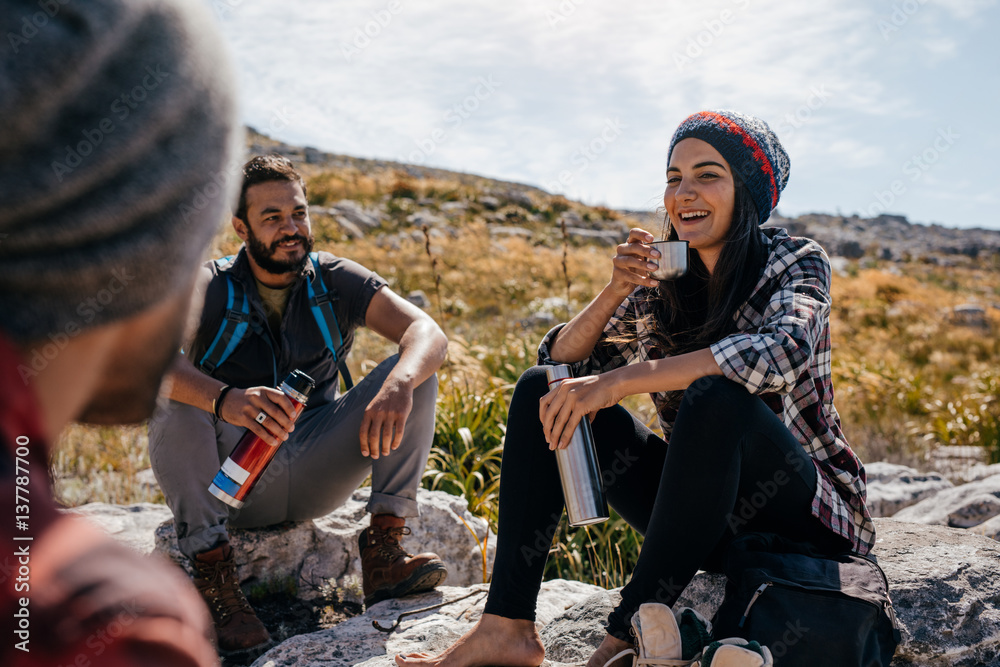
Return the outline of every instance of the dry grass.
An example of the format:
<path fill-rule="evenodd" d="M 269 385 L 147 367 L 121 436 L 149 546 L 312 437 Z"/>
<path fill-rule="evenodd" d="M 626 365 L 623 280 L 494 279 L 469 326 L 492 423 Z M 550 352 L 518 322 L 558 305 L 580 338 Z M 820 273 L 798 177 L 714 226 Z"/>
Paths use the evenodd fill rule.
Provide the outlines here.
<path fill-rule="evenodd" d="M 476 183 L 413 178 L 392 169 L 373 174 L 345 168 L 310 171 L 310 201 L 325 205 L 349 197 L 370 206 L 384 205 L 389 217 L 382 230 L 396 239 L 347 239 L 333 219 L 319 212 L 312 217 L 318 248 L 353 259 L 377 271 L 398 294 L 423 289 L 452 341 L 448 359 L 442 370 L 435 448 L 425 485 L 466 494 L 479 514 L 496 521 L 496 475 L 510 389 L 520 373 L 534 362 L 535 347 L 550 324 L 530 317 L 544 298 L 566 294 L 571 312 L 576 312 L 602 288 L 609 276 L 611 248 L 563 242 L 556 220 L 560 212 L 573 208 L 585 219 L 609 219 L 614 212 L 593 210 L 558 197 L 542 198 L 532 195 L 533 212 L 517 209 L 525 227 L 536 232 L 532 239 L 490 236 L 494 221 L 517 207 L 503 206 L 490 218 L 478 203 Z M 887 265 L 865 258 L 834 279 L 832 326 L 836 401 L 848 439 L 864 461 L 889 460 L 926 468 L 931 450 L 952 445 L 977 445 L 993 460 L 1000 458 L 1000 340 L 1000 311 L 988 305 L 1000 301 L 1000 272 L 995 265 L 946 269 L 928 264 Z M 57 492 L 68 505 L 94 501 L 125 503 L 161 499 L 157 492 L 143 487 L 135 474 L 149 465 L 144 428 L 71 428 L 64 433 L 53 465 Z M 619 519 L 592 533 L 559 531 L 549 572 L 597 582 L 618 583 L 631 568 L 640 542 Z M 428 230 L 426 238 L 404 219 L 418 208 L 415 200 L 424 200 L 422 208 L 433 211 L 447 201 L 466 200 L 467 212 L 451 220 L 457 231 Z M 360 377 L 395 349 L 389 342 L 361 329 L 349 362 L 353 374 Z M 986 305 L 984 326 L 971 326 L 952 320 L 951 309 L 966 302 Z M 648 397 L 631 397 L 624 403 L 649 425 L 656 420 Z M 214 241 L 213 256 L 235 252 L 240 241 L 228 227 Z"/>
<path fill-rule="evenodd" d="M 994 460 L 1000 453 L 1000 445 L 992 435 L 1000 411 L 994 387 L 1000 374 L 1000 311 L 988 305 L 1000 289 L 1000 274 L 992 270 L 951 269 L 947 271 L 921 264 L 904 265 L 904 276 L 880 269 L 860 270 L 854 275 L 836 277 L 833 287 L 834 310 L 832 321 L 836 399 L 847 434 L 863 460 L 890 460 L 918 466 L 924 465 L 932 449 L 939 446 L 975 444 L 985 447 Z M 987 306 L 983 327 L 954 321 L 952 308 L 969 302 Z M 965 420 L 979 425 L 963 433 L 947 428 L 949 411 L 961 411 Z"/>

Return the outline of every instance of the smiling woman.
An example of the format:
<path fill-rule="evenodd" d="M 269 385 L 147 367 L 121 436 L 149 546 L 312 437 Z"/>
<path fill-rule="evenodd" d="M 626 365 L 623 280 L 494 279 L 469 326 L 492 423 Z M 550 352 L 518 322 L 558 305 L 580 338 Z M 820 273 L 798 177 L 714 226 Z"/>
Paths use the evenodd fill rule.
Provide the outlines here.
<path fill-rule="evenodd" d="M 735 197 L 733 176 L 727 163 L 720 153 L 705 141 L 694 137 L 679 141 L 671 156 L 671 161 L 667 171 L 667 185 L 664 196 L 667 218 L 672 221 L 672 237 L 689 242 L 689 246 L 696 252 L 710 274 L 713 270 L 727 238 L 732 221 Z"/>
<path fill-rule="evenodd" d="M 698 569 L 718 569 L 725 549 L 737 535 L 751 531 L 774 532 L 823 552 L 870 551 L 875 530 L 865 505 L 865 479 L 861 465 L 842 435 L 830 381 L 830 267 L 822 248 L 809 239 L 791 238 L 781 229 L 761 230 L 788 179 L 788 157 L 766 122 L 731 111 L 694 113 L 679 126 L 670 144 L 664 200 L 669 238 L 690 242 L 690 271 L 675 281 L 652 280 L 659 256 L 646 229 L 632 229 L 613 261 L 611 280 L 598 296 L 570 322 L 550 330 L 539 347 L 538 364 L 570 363 L 575 375 L 549 392 L 544 367 L 531 368 L 520 378 L 510 404 L 501 472 L 497 553 L 489 596 L 481 622 L 443 654 L 396 656 L 398 665 L 457 667 L 492 664 L 539 665 L 545 654 L 534 624 L 536 600 L 544 569 L 544 558 L 525 557 L 523 547 L 552 532 L 564 505 L 553 449 L 565 448 L 580 419 L 590 418 L 609 505 L 644 536 L 643 546 L 619 604 L 609 615 L 605 639 L 587 665 L 625 664 L 618 652 L 630 646 L 629 623 L 641 604 L 653 601 L 672 606 Z M 617 403 L 625 396 L 650 393 L 669 445 Z M 685 644 L 685 660 L 702 650 Z M 496 646 L 505 646 L 503 663 L 496 663 Z M 625 456 L 628 466 L 613 466 Z"/>

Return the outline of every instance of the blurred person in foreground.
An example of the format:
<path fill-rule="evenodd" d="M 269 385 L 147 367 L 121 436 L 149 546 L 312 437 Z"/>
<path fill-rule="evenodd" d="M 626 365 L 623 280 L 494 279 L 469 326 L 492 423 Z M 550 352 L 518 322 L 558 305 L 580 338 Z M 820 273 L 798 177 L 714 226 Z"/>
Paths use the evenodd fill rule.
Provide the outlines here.
<path fill-rule="evenodd" d="M 617 248 L 608 285 L 573 320 L 550 331 L 539 346 L 538 364 L 571 363 L 575 375 L 549 392 L 543 366 L 532 367 L 520 377 L 510 404 L 501 476 L 497 551 L 488 600 L 479 623 L 444 653 L 396 656 L 400 666 L 470 667 L 474 665 L 534 666 L 542 662 L 545 651 L 533 620 L 546 560 L 529 552 L 538 535 L 551 535 L 565 503 L 553 450 L 566 447 L 580 420 L 590 418 L 604 479 L 609 504 L 645 538 L 637 562 L 608 621 L 603 641 L 587 663 L 589 667 L 632 663 L 620 653 L 632 645 L 630 621 L 643 602 L 675 603 L 698 569 L 719 569 L 726 546 L 742 532 L 765 531 L 812 545 L 818 553 L 869 552 L 875 543 L 875 527 L 867 509 L 865 469 L 846 441 L 833 400 L 829 319 L 831 270 L 825 251 L 811 239 L 791 237 L 781 228 L 763 228 L 787 181 L 790 161 L 778 138 L 762 119 L 725 110 L 693 113 L 676 128 L 668 152 L 664 198 L 666 239 L 688 241 L 690 253 L 688 274 L 671 282 L 652 279 L 659 256 L 652 234 L 636 227 Z M 652 396 L 666 441 L 618 404 L 624 397 L 644 393 Z M 738 648 L 739 663 L 715 655 L 711 664 L 765 665 L 760 648 Z"/>
<path fill-rule="evenodd" d="M 0 392 L 0 563 L 1 665 L 217 666 L 208 612 L 190 582 L 173 565 L 137 555 L 86 521 L 58 512 L 47 468 L 53 445 L 67 423 L 122 424 L 143 422 L 154 410 L 163 375 L 175 357 L 188 314 L 196 269 L 227 208 L 231 192 L 221 177 L 241 144 L 231 70 L 209 16 L 196 0 L 98 0 L 82 3 L 0 0 L 0 30 L 7 48 L 0 71 Z"/>
<path fill-rule="evenodd" d="M 270 636 L 241 591 L 228 527 L 259 527 L 323 517 L 345 503 L 370 474 L 369 526 L 358 534 L 365 605 L 434 588 L 447 577 L 443 561 L 434 553 L 409 554 L 399 542 L 409 531 L 405 518 L 419 515 L 416 497 L 433 442 L 438 370 L 447 352 L 447 339 L 431 317 L 392 291 L 377 273 L 353 261 L 322 251 L 314 253 L 305 182 L 287 158 L 272 155 L 254 157 L 244 166 L 242 187 L 232 223 L 243 244 L 234 256 L 205 263 L 196 290 L 205 294 L 199 325 L 172 368 L 170 403 L 149 422 L 150 457 L 153 470 L 175 519 L 180 550 L 192 561 L 197 587 L 212 610 L 222 656 L 244 659 L 260 653 L 270 645 Z M 247 429 L 280 449 L 241 507 L 231 506 L 208 491 L 213 479 Z M 364 326 L 399 348 L 352 387 L 344 366 L 358 328 Z M 293 422 L 292 402 L 275 387 L 293 370 L 303 371 L 317 383 L 301 415 Z M 230 323 L 245 322 L 241 336 Z M 339 391 L 342 373 L 348 390 Z"/>

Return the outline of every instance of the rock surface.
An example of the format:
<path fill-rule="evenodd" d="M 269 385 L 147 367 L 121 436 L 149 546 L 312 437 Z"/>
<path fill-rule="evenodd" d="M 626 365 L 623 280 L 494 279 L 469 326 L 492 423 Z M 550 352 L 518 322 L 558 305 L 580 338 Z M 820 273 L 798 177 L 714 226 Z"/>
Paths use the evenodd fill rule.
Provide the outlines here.
<path fill-rule="evenodd" d="M 1000 474 L 961 486 L 947 489 L 887 519 L 875 519 L 879 538 L 874 552 L 887 576 L 903 636 L 893 667 L 1000 665 L 1000 545 L 995 540 L 1000 532 Z M 380 603 L 363 615 L 319 633 L 291 638 L 256 662 L 257 667 L 295 664 L 310 667 L 358 664 L 389 667 L 394 652 L 443 649 L 469 628 L 482 612 L 483 596 L 403 619 L 398 631 L 389 636 L 372 628 L 371 620 L 389 618 L 401 612 L 485 589 L 482 582 L 482 556 L 463 520 L 484 539 L 486 524 L 469 515 L 463 500 L 446 494 L 420 490 L 421 519 L 409 522 L 414 534 L 403 544 L 413 550 L 429 548 L 443 555 L 452 570 L 447 583 L 472 588 L 447 588 L 419 596 Z M 295 577 L 302 597 L 316 596 L 326 584 L 335 585 L 346 599 L 359 599 L 360 570 L 355 538 L 363 525 L 368 489 L 360 489 L 343 508 L 321 519 L 269 529 L 232 531 L 241 578 L 245 583 Z M 601 641 L 606 615 L 617 602 L 617 593 L 577 582 L 546 582 L 539 605 L 538 624 L 552 665 L 585 660 Z M 70 510 L 100 524 L 117 539 L 146 554 L 155 549 L 178 557 L 168 508 L 148 503 L 123 507 L 97 503 Z M 724 577 L 701 573 L 685 591 L 678 604 L 694 607 L 709 618 L 722 600 Z M 891 478 L 902 470 L 876 469 L 872 480 Z M 947 528 L 948 523 L 976 524 L 967 529 Z M 923 523 L 908 523 L 897 519 L 910 514 Z M 496 538 L 490 535 L 490 560 Z"/>
<path fill-rule="evenodd" d="M 978 463 L 960 472 L 951 476 L 952 481 L 958 484 L 973 482 L 995 475 L 1000 475 L 1000 463 L 989 464 Z"/>
<path fill-rule="evenodd" d="M 362 598 L 360 560 L 357 543 L 358 534 L 369 523 L 365 508 L 371 490 L 362 488 L 343 506 L 329 515 L 315 520 L 259 529 L 230 531 L 241 582 L 245 584 L 293 579 L 297 583 L 300 596 L 306 599 L 320 596 L 328 586 L 334 586 L 345 600 L 360 602 Z M 470 514 L 464 499 L 448 494 L 420 489 L 417 498 L 421 516 L 407 521 L 412 533 L 402 540 L 403 547 L 413 552 L 434 551 L 444 559 L 449 569 L 447 585 L 466 586 L 483 582 L 483 556 L 478 542 L 487 541 L 487 566 L 491 568 L 496 536 L 487 535 L 486 522 Z M 190 572 L 190 566 L 177 547 L 171 512 L 166 506 L 146 503 L 124 507 L 102 504 L 85 505 L 73 511 L 98 523 L 116 538 L 143 553 L 160 552 Z"/>
<path fill-rule="evenodd" d="M 953 666 L 1000 665 L 1000 578 L 996 574 L 1000 561 L 1000 544 L 968 531 L 901 522 L 893 519 L 877 519 L 878 542 L 874 551 L 887 576 L 904 639 L 892 663 L 893 667 Z M 460 636 L 480 617 L 484 601 L 480 595 L 443 608 L 404 618 L 396 632 L 387 636 L 371 627 L 372 619 L 384 619 L 387 626 L 399 612 L 457 598 L 469 592 L 486 590 L 485 584 L 466 589 L 445 589 L 405 599 L 382 602 L 364 614 L 325 631 L 292 638 L 258 659 L 252 667 L 362 665 L 366 667 L 391 667 L 394 653 L 413 651 L 440 651 Z M 603 621 L 618 599 L 617 593 L 577 582 L 553 581 L 543 584 L 537 623 L 547 651 L 548 666 L 585 661 L 603 638 Z M 721 602 L 724 577 L 702 573 L 689 586 L 677 604 L 694 607 L 709 618 Z"/>
<path fill-rule="evenodd" d="M 1000 544 L 971 532 L 939 526 L 927 526 L 890 519 L 876 520 L 878 539 L 875 552 L 890 584 L 890 593 L 902 628 L 903 640 L 892 663 L 893 667 L 913 667 L 926 665 L 963 667 L 1000 664 L 1000 578 L 996 575 L 1000 564 Z"/>
<path fill-rule="evenodd" d="M 164 504 L 142 503 L 124 506 L 102 503 L 90 503 L 72 509 L 67 512 L 85 517 L 97 524 L 117 540 L 143 554 L 148 554 L 154 551 L 157 529 L 163 522 L 172 520 L 172 513 Z"/>
<path fill-rule="evenodd" d="M 953 487 L 952 483 L 939 473 L 921 473 L 914 469 L 906 466 L 881 462 L 876 462 L 864 466 L 868 476 L 867 497 L 867 505 L 873 517 L 886 517 L 895 515 L 897 512 L 941 491 Z"/>
<path fill-rule="evenodd" d="M 973 528 L 1000 514 L 1000 474 L 942 491 L 898 512 L 894 517 L 900 520 L 926 524 L 944 525 L 963 528 Z"/>
<path fill-rule="evenodd" d="M 394 654 L 424 651 L 437 652 L 446 648 L 468 630 L 482 616 L 488 586 L 481 584 L 470 588 L 441 587 L 436 591 L 397 600 L 390 600 L 376 604 L 363 615 L 349 619 L 330 629 L 292 638 L 257 659 L 253 667 L 291 667 L 362 665 L 369 667 L 395 667 Z M 605 590 L 593 585 L 562 580 L 544 582 L 539 598 L 536 625 L 545 626 L 574 606 L 596 595 L 609 595 Z M 378 621 L 385 627 L 389 627 L 401 612 L 417 609 L 447 601 L 454 602 L 441 608 L 404 618 L 393 633 L 381 632 L 373 627 L 373 621 Z M 474 597 L 458 599 L 472 592 Z"/>

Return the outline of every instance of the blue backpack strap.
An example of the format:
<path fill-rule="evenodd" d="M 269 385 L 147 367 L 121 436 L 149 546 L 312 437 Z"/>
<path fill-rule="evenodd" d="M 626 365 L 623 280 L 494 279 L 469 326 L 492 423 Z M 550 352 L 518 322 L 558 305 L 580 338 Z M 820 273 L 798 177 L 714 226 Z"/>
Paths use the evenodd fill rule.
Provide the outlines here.
<path fill-rule="evenodd" d="M 335 363 L 339 369 L 348 390 L 353 387 L 353 382 L 349 371 L 343 358 L 344 346 L 344 341 L 332 303 L 337 299 L 337 295 L 327 289 L 322 277 L 317 253 L 313 251 L 310 255 L 314 270 L 314 275 L 311 281 L 307 284 L 310 307 L 327 348 L 331 351 Z M 336 332 L 337 340 L 335 345 L 332 332 Z"/>
<path fill-rule="evenodd" d="M 224 274 L 227 282 L 227 301 L 226 312 L 219 330 L 212 343 L 198 363 L 199 367 L 210 374 L 227 359 L 236 349 L 246 334 L 251 319 L 249 301 L 242 285 L 228 274 Z M 215 261 L 220 267 L 233 258 L 229 256 Z"/>

